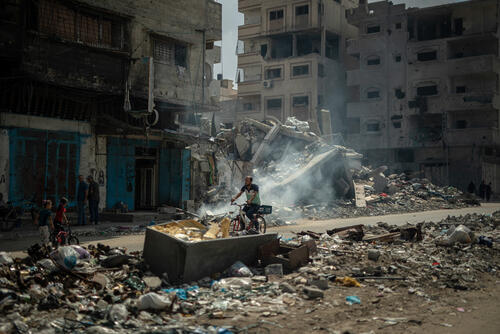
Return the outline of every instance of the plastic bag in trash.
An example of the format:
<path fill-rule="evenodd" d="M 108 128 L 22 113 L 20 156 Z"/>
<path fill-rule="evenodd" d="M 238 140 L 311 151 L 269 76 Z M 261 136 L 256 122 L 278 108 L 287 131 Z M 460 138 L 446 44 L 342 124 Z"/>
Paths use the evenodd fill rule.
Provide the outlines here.
<path fill-rule="evenodd" d="M 168 289 L 164 289 L 161 291 L 168 293 L 170 293 L 175 292 L 178 298 L 182 300 L 187 300 L 188 294 L 191 291 L 193 291 L 193 293 L 196 293 L 199 288 L 199 287 L 195 285 L 196 286 L 192 286 L 185 289 L 173 289 L 175 288 Z"/>
<path fill-rule="evenodd" d="M 228 269 L 229 275 L 229 276 L 236 277 L 251 277 L 254 275 L 253 274 L 249 268 L 242 262 L 241 261 L 237 261 Z"/>
<path fill-rule="evenodd" d="M 72 247 L 79 255 L 79 259 L 86 259 L 90 258 L 90 254 L 87 250 L 80 246 L 76 245 L 72 245 L 69 247 Z"/>
<path fill-rule="evenodd" d="M 123 304 L 114 304 L 111 308 L 108 315 L 109 319 L 110 320 L 114 322 L 118 322 L 118 323 L 126 321 L 128 317 L 128 311 L 125 305 Z"/>
<path fill-rule="evenodd" d="M 448 236 L 443 239 L 437 241 L 439 245 L 450 246 L 456 243 L 461 243 L 466 244 L 471 243 L 474 239 L 474 233 L 470 229 L 463 225 L 460 225 L 455 228 L 450 228 L 447 232 Z"/>
<path fill-rule="evenodd" d="M 247 277 L 228 277 L 230 278 L 226 278 L 219 280 L 221 281 L 216 282 L 212 285 L 212 289 L 219 290 L 217 289 L 222 289 L 226 290 L 231 289 L 250 289 L 252 285 L 252 279 Z"/>
<path fill-rule="evenodd" d="M 167 296 L 157 294 L 157 293 L 152 292 L 141 296 L 138 301 L 137 306 L 139 310 L 144 310 L 148 309 L 159 310 L 169 307 L 172 303 L 171 299 Z"/>
<path fill-rule="evenodd" d="M 80 255 L 73 247 L 69 246 L 65 246 L 59 248 L 51 253 L 51 257 L 60 265 L 69 270 L 71 270 L 75 267 L 80 256 Z"/>
<path fill-rule="evenodd" d="M 37 262 L 36 261 L 37 266 L 43 267 L 45 269 L 50 272 L 56 271 L 57 270 L 57 266 L 55 265 L 51 259 L 43 259 Z"/>

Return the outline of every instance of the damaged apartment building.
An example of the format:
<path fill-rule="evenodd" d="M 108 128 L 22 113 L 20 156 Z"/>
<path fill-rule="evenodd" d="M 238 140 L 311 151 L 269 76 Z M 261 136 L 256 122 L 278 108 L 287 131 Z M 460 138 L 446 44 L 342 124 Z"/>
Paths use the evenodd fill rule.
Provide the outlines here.
<path fill-rule="evenodd" d="M 255 119 L 276 119 L 283 122 L 289 117 L 295 117 L 302 121 L 309 121 L 315 132 L 329 133 L 333 125 L 333 131 L 340 131 L 345 112 L 345 71 L 343 66 L 345 51 L 345 40 L 356 37 L 357 29 L 347 23 L 345 11 L 358 5 L 358 0 L 300 0 L 295 1 L 275 0 L 238 0 L 239 11 L 244 14 L 244 25 L 239 27 L 238 64 L 238 98 L 237 119 L 248 117 Z"/>
<path fill-rule="evenodd" d="M 499 71 L 499 6 L 497 0 L 476 0 L 425 8 L 405 8 L 405 4 L 395 5 L 386 1 L 368 3 L 360 0 L 360 6 L 347 12 L 349 22 L 359 27 L 359 38 L 348 41 L 347 52 L 349 56 L 347 77 L 348 93 L 346 128 L 346 144 L 363 153 L 368 162 L 375 166 L 386 165 L 394 172 L 416 172 L 438 184 L 449 184 L 465 189 L 472 180 L 477 186 L 481 181 L 492 182 L 493 192 L 500 192 Z"/>
<path fill-rule="evenodd" d="M 216 112 L 218 105 L 212 95 L 219 95 L 218 81 L 212 81 L 212 65 L 220 61 L 220 48 L 213 45 L 221 38 L 221 5 L 211 0 L 98 1 L 94 0 L 4 0 L 0 4 L 0 190 L 13 204 L 35 198 L 39 205 L 42 199 L 57 201 L 64 195 L 74 205 L 78 175 L 92 175 L 100 186 L 101 208 L 112 208 L 121 202 L 130 210 L 149 209 L 165 204 L 181 207 L 194 197 L 192 179 L 197 176 L 188 146 L 194 141 L 193 131 L 199 137 L 199 114 Z"/>

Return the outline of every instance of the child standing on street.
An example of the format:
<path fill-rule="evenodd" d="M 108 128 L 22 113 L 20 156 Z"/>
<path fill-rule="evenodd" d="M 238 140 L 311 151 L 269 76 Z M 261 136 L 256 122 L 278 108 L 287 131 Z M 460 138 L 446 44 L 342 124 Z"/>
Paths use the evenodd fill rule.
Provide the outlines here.
<path fill-rule="evenodd" d="M 43 246 L 48 246 L 50 241 L 50 237 L 49 226 L 52 231 L 54 228 L 53 223 L 51 219 L 52 213 L 51 211 L 52 207 L 52 203 L 50 200 L 46 200 L 43 205 L 43 209 L 41 210 L 39 214 L 37 223 L 39 227 L 40 236 L 41 238 L 41 242 Z"/>
<path fill-rule="evenodd" d="M 59 232 L 64 231 L 63 223 L 64 224 L 68 224 L 68 220 L 65 214 L 66 212 L 66 206 L 68 202 L 68 200 L 64 197 L 61 198 L 61 199 L 54 218 L 54 234 L 57 236 Z"/>

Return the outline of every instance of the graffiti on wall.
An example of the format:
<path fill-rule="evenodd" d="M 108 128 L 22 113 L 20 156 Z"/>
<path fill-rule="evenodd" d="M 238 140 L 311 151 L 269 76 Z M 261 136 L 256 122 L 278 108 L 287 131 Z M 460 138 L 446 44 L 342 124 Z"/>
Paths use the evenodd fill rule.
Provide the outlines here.
<path fill-rule="evenodd" d="M 104 170 L 100 169 L 100 170 L 93 168 L 90 170 L 90 174 L 97 183 L 101 186 L 105 186 L 105 177 Z"/>

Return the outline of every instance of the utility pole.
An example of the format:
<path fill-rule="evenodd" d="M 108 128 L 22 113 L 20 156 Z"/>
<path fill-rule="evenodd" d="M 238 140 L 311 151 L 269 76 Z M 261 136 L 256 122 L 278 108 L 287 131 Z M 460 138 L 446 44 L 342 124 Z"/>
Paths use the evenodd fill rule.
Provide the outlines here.
<path fill-rule="evenodd" d="M 206 77 L 205 79 L 206 74 L 206 70 L 205 66 L 206 60 L 206 29 L 203 29 L 202 32 L 203 37 L 202 52 L 202 101 L 201 99 L 202 109 L 205 104 L 205 83 Z"/>

